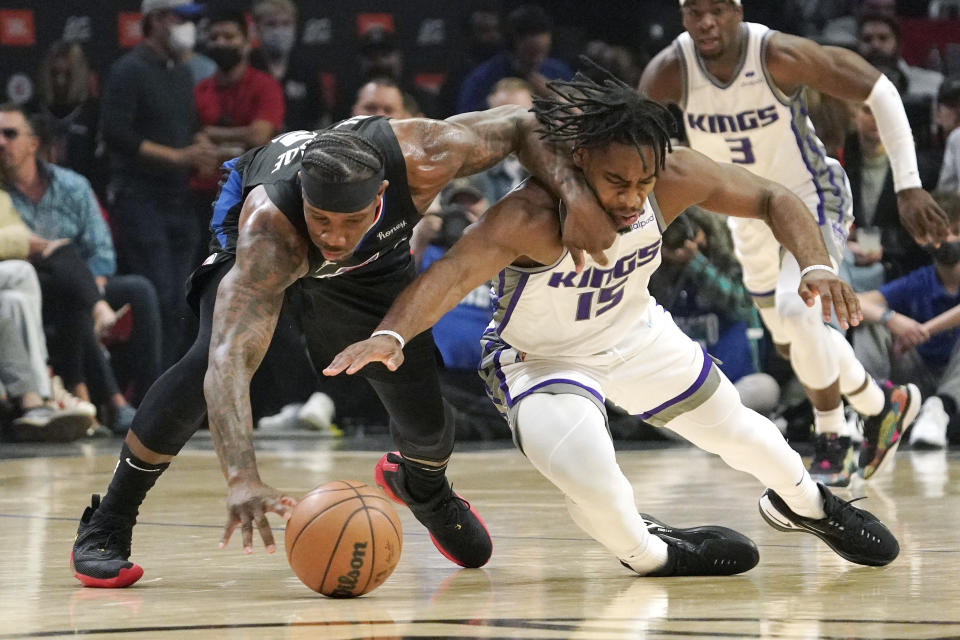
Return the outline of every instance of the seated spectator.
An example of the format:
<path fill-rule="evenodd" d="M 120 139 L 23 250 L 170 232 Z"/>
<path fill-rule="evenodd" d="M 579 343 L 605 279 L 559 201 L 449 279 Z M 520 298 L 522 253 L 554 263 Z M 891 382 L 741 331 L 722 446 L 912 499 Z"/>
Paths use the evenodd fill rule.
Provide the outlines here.
<path fill-rule="evenodd" d="M 887 283 L 878 289 L 859 294 L 865 323 L 854 330 L 854 348 L 860 361 L 872 377 L 889 379 L 895 383 L 915 382 L 926 398 L 913 425 L 910 440 L 911 444 L 941 447 L 946 445 L 946 431 L 950 417 L 956 414 L 960 397 L 960 242 L 960 197 L 952 193 L 937 192 L 935 197 L 948 216 L 952 232 L 939 247 L 925 246 L 933 257 L 934 263 Z"/>
<path fill-rule="evenodd" d="M 492 319 L 493 311 L 490 283 L 485 283 L 472 291 L 453 309 L 443 316 L 433 327 L 433 335 L 442 357 L 445 371 L 441 378 L 441 391 L 452 411 L 458 439 L 489 439 L 509 437 L 509 431 L 486 395 L 482 382 L 475 373 L 481 357 L 480 338 Z M 438 216 L 440 223 L 424 252 L 418 268 L 422 271 L 441 258 L 460 237 L 468 226 L 479 219 L 489 205 L 482 193 L 473 186 L 470 178 L 460 178 L 449 184 L 441 194 L 441 211 Z"/>
<path fill-rule="evenodd" d="M 945 80 L 940 89 L 937 100 L 936 123 L 945 142 L 945 147 L 941 169 L 937 186 L 937 190 L 960 192 L 960 76 L 954 76 Z"/>
<path fill-rule="evenodd" d="M 54 245 L 37 265 L 45 291 L 44 298 L 48 319 L 62 322 L 56 338 L 61 346 L 58 355 L 64 356 L 63 374 L 69 388 L 83 399 L 88 399 L 85 381 L 88 371 L 96 400 L 108 406 L 110 426 L 117 432 L 124 432 L 132 419 L 133 411 L 120 391 L 112 370 L 97 342 L 97 337 L 117 321 L 110 302 L 119 307 L 127 307 L 135 317 L 126 360 L 136 368 L 135 382 L 139 393 L 143 393 L 157 376 L 160 368 L 159 309 L 155 291 L 148 281 L 140 276 L 114 276 L 115 262 L 112 241 L 89 182 L 75 172 L 48 163 L 37 156 L 43 135 L 42 118 L 28 120 L 18 106 L 0 106 L 0 125 L 23 134 L 4 144 L 3 166 L 14 205 L 39 242 Z"/>
<path fill-rule="evenodd" d="M 280 84 L 284 91 L 285 112 L 281 131 L 316 129 L 326 125 L 331 121 L 321 82 L 320 70 L 316 56 L 297 46 L 297 6 L 290 0 L 256 0 L 251 8 L 260 45 L 250 53 L 249 61 L 252 67 L 266 72 Z"/>
<path fill-rule="evenodd" d="M 30 252 L 30 233 L 17 214 L 7 193 L 0 189 L 0 402 L 12 403 L 15 417 L 11 425 L 14 439 L 68 441 L 85 435 L 93 423 L 94 408 L 73 398 L 62 407 L 57 404 L 48 368 L 48 354 L 43 329 L 40 285 L 34 268 L 24 260 Z"/>
<path fill-rule="evenodd" d="M 499 53 L 477 67 L 463 80 L 457 107 L 458 113 L 487 109 L 487 99 L 498 81 L 507 77 L 517 77 L 525 80 L 535 95 L 547 95 L 546 83 L 550 80 L 569 80 L 574 72 L 562 61 L 548 57 L 552 44 L 552 21 L 546 11 L 537 5 L 522 5 L 511 12 L 507 19 L 507 51 Z"/>
<path fill-rule="evenodd" d="M 842 267 L 845 275 L 856 291 L 864 291 L 878 288 L 883 283 L 929 263 L 929 257 L 919 246 L 901 223 L 889 160 L 882 144 L 874 116 L 865 104 L 856 108 L 855 119 L 856 131 L 848 136 L 844 148 L 843 156 L 853 198 L 854 229 L 849 237 Z M 930 186 L 934 177 L 933 167 L 925 165 L 923 155 L 918 158 L 923 183 Z"/>
<path fill-rule="evenodd" d="M 52 45 L 41 63 L 38 80 L 39 111 L 50 125 L 51 139 L 48 161 L 84 174 L 91 183 L 99 200 L 105 200 L 108 171 L 106 153 L 99 146 L 100 102 L 93 92 L 92 74 L 82 47 L 77 43 L 60 40 Z"/>
<path fill-rule="evenodd" d="M 417 113 L 411 113 L 407 111 L 405 103 L 406 96 L 393 79 L 388 77 L 379 77 L 371 80 L 362 86 L 357 92 L 351 115 L 376 115 L 399 119 L 415 117 Z"/>
<path fill-rule="evenodd" d="M 494 203 L 511 191 L 529 175 L 515 155 L 511 155 L 492 167 L 473 176 L 473 183 L 484 195 L 486 199 L 490 204 Z M 507 105 L 517 105 L 529 110 L 532 106 L 532 94 L 529 86 L 525 81 L 518 78 L 503 78 L 494 85 L 491 93 L 487 98 L 487 105 L 491 108 Z"/>
<path fill-rule="evenodd" d="M 858 38 L 857 49 L 863 57 L 873 61 L 883 58 L 899 69 L 907 78 L 907 96 L 922 96 L 931 98 L 936 95 L 944 75 L 937 71 L 911 66 L 902 58 L 899 25 L 895 17 L 882 13 L 865 13 L 858 20 Z"/>

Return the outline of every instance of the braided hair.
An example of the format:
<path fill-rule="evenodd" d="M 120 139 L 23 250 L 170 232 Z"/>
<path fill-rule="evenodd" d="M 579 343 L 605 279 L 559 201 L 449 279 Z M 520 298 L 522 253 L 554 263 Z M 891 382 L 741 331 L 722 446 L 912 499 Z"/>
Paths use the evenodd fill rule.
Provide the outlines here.
<path fill-rule="evenodd" d="M 657 168 L 663 169 L 667 152 L 672 150 L 670 138 L 676 127 L 674 118 L 665 106 L 646 97 L 585 56 L 580 59 L 605 77 L 598 82 L 579 72 L 569 81 L 552 81 L 546 85 L 556 96 L 535 98 L 533 110 L 540 125 L 540 138 L 553 142 L 571 143 L 573 149 L 602 147 L 612 143 L 632 145 L 642 154 L 642 147 L 652 147 Z"/>
<path fill-rule="evenodd" d="M 321 182 L 332 184 L 342 184 L 362 181 L 383 171 L 384 161 L 380 151 L 370 142 L 353 131 L 331 130 L 322 132 L 305 146 L 300 169 Z"/>

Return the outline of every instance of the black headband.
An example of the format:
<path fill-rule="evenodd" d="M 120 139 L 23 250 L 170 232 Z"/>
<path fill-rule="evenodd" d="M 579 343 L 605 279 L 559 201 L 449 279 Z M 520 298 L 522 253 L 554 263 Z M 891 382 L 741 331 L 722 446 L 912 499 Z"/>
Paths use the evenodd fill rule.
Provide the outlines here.
<path fill-rule="evenodd" d="M 304 197 L 311 206 L 324 211 L 343 213 L 352 213 L 361 210 L 371 204 L 378 192 L 384 177 L 384 172 L 382 168 L 379 172 L 368 178 L 358 182 L 340 183 L 326 183 L 314 177 L 305 171 L 301 171 L 301 181 Z"/>

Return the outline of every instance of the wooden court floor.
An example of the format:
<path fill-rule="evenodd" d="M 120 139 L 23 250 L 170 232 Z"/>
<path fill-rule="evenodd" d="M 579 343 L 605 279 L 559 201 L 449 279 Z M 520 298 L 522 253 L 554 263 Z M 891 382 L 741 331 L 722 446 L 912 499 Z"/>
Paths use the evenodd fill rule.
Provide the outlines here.
<path fill-rule="evenodd" d="M 209 444 L 192 442 L 161 480 L 144 505 L 134 539 L 134 557 L 147 571 L 139 584 L 124 590 L 82 589 L 69 572 L 68 556 L 80 512 L 91 492 L 104 490 L 115 462 L 118 440 L 97 444 L 72 445 L 49 456 L 43 448 L 0 461 L 0 639 L 60 637 L 190 639 L 474 637 L 479 638 L 937 638 L 960 637 L 960 450 L 934 452 L 900 451 L 893 473 L 842 494 L 868 497 L 861 504 L 885 520 L 901 541 L 902 553 L 892 565 L 879 569 L 858 567 L 840 559 L 812 536 L 774 532 L 759 518 L 756 502 L 763 488 L 752 478 L 728 468 L 718 459 L 686 446 L 620 451 L 621 466 L 634 485 L 640 509 L 676 526 L 713 523 L 735 527 L 755 539 L 761 551 L 761 564 L 741 577 L 638 579 L 571 523 L 559 494 L 511 447 L 457 452 L 449 473 L 456 488 L 480 509 L 494 537 L 494 556 L 485 569 L 460 570 L 436 552 L 424 531 L 404 509 L 405 545 L 398 569 L 380 589 L 355 600 L 329 600 L 304 588 L 287 566 L 282 549 L 270 557 L 260 547 L 252 557 L 243 556 L 236 539 L 226 551 L 216 548 L 223 516 L 224 482 Z M 381 453 L 322 438 L 271 443 L 260 447 L 259 462 L 264 481 L 298 494 L 331 479 L 355 479 L 372 483 L 372 468 Z M 281 541 L 281 522 L 273 520 Z"/>

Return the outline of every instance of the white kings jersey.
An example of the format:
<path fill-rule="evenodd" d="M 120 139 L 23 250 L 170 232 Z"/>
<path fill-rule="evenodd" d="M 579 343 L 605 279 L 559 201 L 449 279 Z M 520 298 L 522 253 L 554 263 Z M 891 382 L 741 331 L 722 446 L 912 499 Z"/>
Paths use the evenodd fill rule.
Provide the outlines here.
<path fill-rule="evenodd" d="M 849 202 L 843 170 L 839 163 L 827 156 L 808 116 L 802 88 L 793 96 L 786 96 L 773 82 L 764 63 L 766 46 L 774 31 L 760 24 L 742 23 L 747 36 L 747 43 L 736 71 L 729 82 L 721 83 L 707 71 L 696 51 L 694 42 L 688 33 L 682 34 L 674 41 L 683 63 L 683 95 L 681 102 L 687 136 L 691 147 L 716 161 L 737 164 L 762 177 L 782 184 L 800 197 L 816 216 L 819 224 L 836 224 Z"/>
<path fill-rule="evenodd" d="M 484 335 L 486 339 L 497 338 L 519 351 L 542 356 L 586 356 L 606 351 L 622 342 L 629 332 L 638 326 L 648 326 L 647 311 L 652 299 L 647 289 L 650 276 L 660 264 L 661 233 L 665 223 L 652 192 L 631 229 L 618 235 L 613 245 L 605 253 L 610 263 L 603 268 L 587 256 L 583 273 L 576 273 L 573 259 L 566 250 L 555 264 L 533 268 L 509 267 L 501 271 L 492 291 L 495 305 L 494 317 Z"/>

